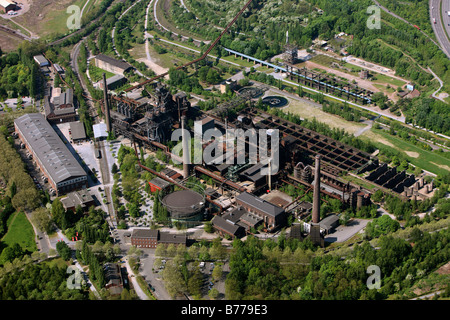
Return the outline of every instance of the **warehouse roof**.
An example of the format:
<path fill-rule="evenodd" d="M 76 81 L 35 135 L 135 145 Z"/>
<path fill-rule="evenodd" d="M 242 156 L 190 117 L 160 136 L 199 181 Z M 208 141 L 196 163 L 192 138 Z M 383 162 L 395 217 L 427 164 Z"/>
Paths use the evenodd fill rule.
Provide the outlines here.
<path fill-rule="evenodd" d="M 254 195 L 247 192 L 243 192 L 236 197 L 236 201 L 237 200 L 261 211 L 268 215 L 275 217 L 284 213 L 284 209 L 281 208 L 258 197 Z"/>
<path fill-rule="evenodd" d="M 37 55 L 33 57 L 35 61 L 39 63 L 40 65 L 44 65 L 44 66 L 49 64 L 48 60 L 42 55 Z"/>
<path fill-rule="evenodd" d="M 99 54 L 94 58 L 103 61 L 109 64 L 122 69 L 125 70 L 131 68 L 131 65 L 123 61 L 115 59 L 111 57 L 107 56 L 103 54 Z"/>
<path fill-rule="evenodd" d="M 41 113 L 30 113 L 17 118 L 14 122 L 31 149 L 32 149 L 39 161 L 55 183 L 58 183 L 75 177 L 86 176 L 86 173 L 55 131 Z"/>
<path fill-rule="evenodd" d="M 84 125 L 82 122 L 78 121 L 79 122 L 70 122 L 70 124 L 71 136 L 73 140 L 86 139 L 86 134 L 85 130 Z"/>

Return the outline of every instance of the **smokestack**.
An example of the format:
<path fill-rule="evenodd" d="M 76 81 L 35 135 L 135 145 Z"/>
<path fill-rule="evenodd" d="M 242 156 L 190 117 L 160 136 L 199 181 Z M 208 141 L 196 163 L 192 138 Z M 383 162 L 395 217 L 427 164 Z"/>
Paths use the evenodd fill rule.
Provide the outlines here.
<path fill-rule="evenodd" d="M 105 112 L 105 120 L 107 128 L 107 133 L 111 132 L 111 126 L 110 113 L 108 97 L 107 91 L 108 91 L 106 79 L 106 75 L 107 74 L 103 73 L 103 84 L 104 94 Z"/>
<path fill-rule="evenodd" d="M 186 117 L 184 114 L 181 118 L 182 133 L 182 137 L 183 157 L 183 173 L 185 180 L 189 175 L 189 166 L 190 160 L 189 149 L 189 145 L 190 141 L 187 140 L 185 132 L 186 121 Z"/>
<path fill-rule="evenodd" d="M 313 205 L 312 222 L 317 224 L 320 220 L 320 159 L 321 159 L 320 155 L 316 155 L 315 160 L 315 172 L 314 179 L 315 183 L 314 184 Z"/>

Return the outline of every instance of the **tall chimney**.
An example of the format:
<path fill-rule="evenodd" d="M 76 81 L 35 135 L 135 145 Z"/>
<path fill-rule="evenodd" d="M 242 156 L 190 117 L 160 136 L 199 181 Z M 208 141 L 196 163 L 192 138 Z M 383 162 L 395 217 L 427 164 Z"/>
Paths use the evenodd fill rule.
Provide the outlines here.
<path fill-rule="evenodd" d="M 321 156 L 316 154 L 315 161 L 314 190 L 313 199 L 313 203 L 312 222 L 315 223 L 319 223 L 320 219 L 320 164 Z"/>
<path fill-rule="evenodd" d="M 107 128 L 107 133 L 111 132 L 111 128 L 110 111 L 109 106 L 108 95 L 107 91 L 108 91 L 106 79 L 106 75 L 107 74 L 103 73 L 103 81 L 104 97 L 105 115 L 105 120 Z"/>
<path fill-rule="evenodd" d="M 185 179 L 189 176 L 189 165 L 190 161 L 189 146 L 190 141 L 187 138 L 185 132 L 186 120 L 186 116 L 184 115 L 182 116 L 181 116 L 182 136 L 183 157 L 183 175 Z"/>

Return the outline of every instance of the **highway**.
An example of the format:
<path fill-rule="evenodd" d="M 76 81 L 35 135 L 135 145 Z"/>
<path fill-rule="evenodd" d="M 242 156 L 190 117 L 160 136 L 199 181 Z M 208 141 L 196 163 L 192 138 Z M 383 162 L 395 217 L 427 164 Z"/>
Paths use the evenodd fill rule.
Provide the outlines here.
<path fill-rule="evenodd" d="M 449 27 L 450 19 L 447 13 L 450 9 L 450 3 L 446 0 L 443 4 L 441 0 L 430 0 L 430 17 L 433 29 L 436 36 L 445 54 L 450 58 L 450 42 L 448 38 L 445 29 L 450 35 L 450 25 Z M 433 19 L 436 19 L 436 25 L 433 20 Z M 442 4 L 442 13 L 441 10 L 441 2 Z"/>
<path fill-rule="evenodd" d="M 382 6 L 378 1 L 374 0 L 373 1 L 374 3 L 384 11 L 390 15 L 400 20 L 414 28 L 414 24 L 399 16 L 392 12 L 388 9 Z M 442 47 L 442 44 L 440 45 L 426 33 L 422 30 L 419 31 L 437 46 L 450 58 L 450 50 L 447 50 Z M 439 2 L 442 0 L 430 0 L 430 2 Z M 433 7 L 437 8 L 436 6 Z M 430 9 L 431 11 L 431 6 Z"/>

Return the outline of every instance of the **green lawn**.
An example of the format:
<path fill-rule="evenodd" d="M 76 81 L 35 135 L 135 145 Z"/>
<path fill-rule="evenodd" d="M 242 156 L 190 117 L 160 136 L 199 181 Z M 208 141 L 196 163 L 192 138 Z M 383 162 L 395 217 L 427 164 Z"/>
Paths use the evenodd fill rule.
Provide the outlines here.
<path fill-rule="evenodd" d="M 432 172 L 436 174 L 445 174 L 450 171 L 449 160 L 446 158 L 436 153 L 429 151 L 424 150 L 419 147 L 414 145 L 395 136 L 392 136 L 388 133 L 381 130 L 374 130 L 370 132 L 394 145 L 394 149 L 395 149 L 403 153 L 409 161 L 410 163 L 423 169 Z M 378 147 L 383 149 L 387 148 L 387 146 L 381 142 L 377 141 L 377 139 L 372 137 L 371 141 Z M 415 154 L 417 156 L 410 156 Z"/>
<path fill-rule="evenodd" d="M 37 250 L 35 239 L 35 234 L 32 226 L 23 212 L 16 212 L 10 216 L 7 222 L 8 227 L 8 231 L 2 240 L 5 244 L 9 246 L 17 242 L 24 250 L 28 250 L 32 252 Z"/>
<path fill-rule="evenodd" d="M 91 78 L 92 82 L 96 82 L 100 81 L 103 77 L 103 73 L 105 73 L 107 79 L 115 75 L 115 74 L 99 68 L 92 64 L 90 64 L 89 67 L 89 74 Z"/>
<path fill-rule="evenodd" d="M 402 86 L 406 84 L 407 83 L 398 79 L 387 76 L 386 75 L 377 73 L 377 74 L 373 75 L 378 79 L 373 82 L 387 83 L 391 85 L 391 86 L 395 86 L 397 87 Z"/>

